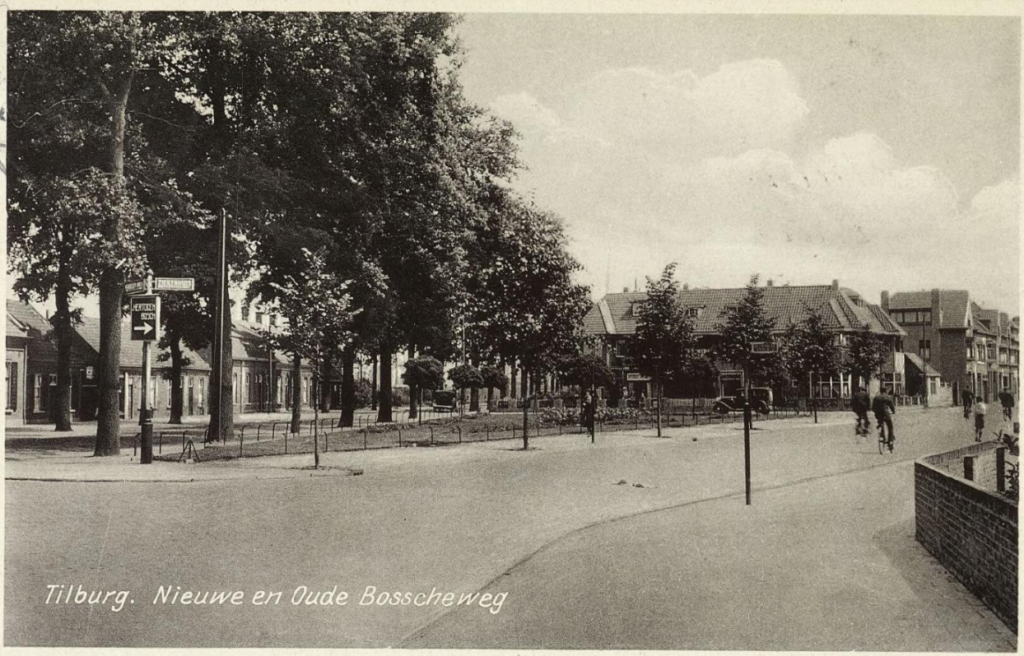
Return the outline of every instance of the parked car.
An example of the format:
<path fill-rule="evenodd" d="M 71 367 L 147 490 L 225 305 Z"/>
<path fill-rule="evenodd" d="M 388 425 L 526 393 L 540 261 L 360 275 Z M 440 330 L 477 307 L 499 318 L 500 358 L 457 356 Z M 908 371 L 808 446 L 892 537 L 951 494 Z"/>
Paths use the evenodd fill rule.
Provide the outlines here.
<path fill-rule="evenodd" d="M 437 412 L 453 412 L 457 410 L 457 395 L 455 391 L 451 390 L 438 390 L 433 392 L 432 397 L 432 409 Z"/>
<path fill-rule="evenodd" d="M 773 394 L 771 388 L 763 387 L 753 387 L 750 389 L 751 401 L 751 407 L 754 412 L 765 415 L 769 414 L 772 410 L 773 398 Z M 734 396 L 724 396 L 714 399 L 712 406 L 713 411 L 722 414 L 726 414 L 733 411 L 742 411 L 743 407 L 743 398 L 741 394 Z"/>

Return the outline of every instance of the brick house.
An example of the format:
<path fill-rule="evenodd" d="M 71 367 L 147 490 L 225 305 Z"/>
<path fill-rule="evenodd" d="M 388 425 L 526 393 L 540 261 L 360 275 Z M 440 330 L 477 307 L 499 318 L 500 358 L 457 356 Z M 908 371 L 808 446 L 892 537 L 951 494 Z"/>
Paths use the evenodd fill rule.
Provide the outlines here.
<path fill-rule="evenodd" d="M 904 392 L 904 360 L 902 353 L 903 330 L 879 306 L 866 303 L 861 295 L 833 281 L 832 285 L 796 286 L 775 286 L 769 281 L 764 289 L 765 312 L 775 320 L 776 336 L 780 338 L 788 326 L 802 322 L 806 316 L 806 307 L 820 310 L 841 348 L 847 344 L 850 335 L 866 326 L 873 332 L 884 337 L 890 348 L 891 357 L 883 367 L 881 382 L 893 388 L 898 395 Z M 601 355 L 617 377 L 617 383 L 630 395 L 644 394 L 652 399 L 652 383 L 635 369 L 629 350 L 629 339 L 635 332 L 646 292 L 626 292 L 606 295 L 594 305 L 584 318 L 584 330 L 599 339 Z M 723 289 L 690 289 L 684 286 L 680 293 L 680 301 L 693 321 L 699 349 L 712 347 L 718 335 L 718 328 L 727 309 L 740 303 L 746 292 L 745 288 Z M 729 362 L 717 362 L 718 378 L 711 393 L 718 395 L 734 395 L 744 387 L 743 370 Z M 816 396 L 823 398 L 850 397 L 853 382 L 849 374 L 823 378 L 817 384 Z M 608 391 L 611 398 L 616 399 L 624 392 L 620 389 Z M 666 397 L 681 393 L 666 389 Z M 876 391 L 880 381 L 872 381 L 872 386 Z M 780 400 L 782 390 L 775 390 Z"/>
<path fill-rule="evenodd" d="M 29 304 L 7 298 L 7 320 L 8 330 L 6 363 L 7 367 L 8 421 L 12 422 L 20 420 L 29 423 L 46 423 L 54 420 L 58 363 L 57 344 L 50 321 Z M 76 330 L 72 336 L 71 355 L 71 370 L 72 382 L 71 403 L 73 419 L 93 419 L 97 401 L 95 383 L 98 364 L 98 351 Z M 18 331 L 12 334 L 12 326 Z"/>
<path fill-rule="evenodd" d="M 933 289 L 929 291 L 882 293 L 881 305 L 907 332 L 906 348 L 940 372 L 942 382 L 950 386 L 955 400 L 965 388 L 990 402 L 1001 389 L 1008 389 L 1017 394 L 1019 389 L 1017 367 L 1019 360 L 1019 318 L 1010 319 L 1005 313 L 984 309 L 972 300 L 968 291 Z"/>

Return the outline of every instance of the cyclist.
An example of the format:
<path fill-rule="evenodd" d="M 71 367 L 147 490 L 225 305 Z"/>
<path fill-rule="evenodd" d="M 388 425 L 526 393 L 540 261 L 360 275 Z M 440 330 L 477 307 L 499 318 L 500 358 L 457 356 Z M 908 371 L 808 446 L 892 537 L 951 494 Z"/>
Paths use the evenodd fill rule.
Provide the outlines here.
<path fill-rule="evenodd" d="M 1015 399 L 1012 393 L 1008 390 L 1004 389 L 999 395 L 999 399 L 1002 406 L 1003 414 L 1004 418 L 1009 421 L 1012 421 L 1013 408 Z"/>
<path fill-rule="evenodd" d="M 868 416 L 868 412 L 871 406 L 871 402 L 869 394 L 862 387 L 858 386 L 851 400 L 851 408 L 857 418 L 856 431 L 857 435 L 867 435 L 870 428 L 870 422 Z"/>
<path fill-rule="evenodd" d="M 975 442 L 982 442 L 982 436 L 985 425 L 985 417 L 987 413 L 987 406 L 980 397 L 974 405 L 975 431 L 976 433 Z"/>
<path fill-rule="evenodd" d="M 871 407 L 877 422 L 881 439 L 885 441 L 891 453 L 893 450 L 895 437 L 892 419 L 892 415 L 896 412 L 894 403 L 889 394 L 890 390 L 887 387 L 874 397 Z M 888 434 L 885 432 L 888 427 Z"/>
<path fill-rule="evenodd" d="M 969 420 L 971 415 L 971 410 L 974 399 L 971 391 L 965 388 L 962 393 L 962 401 L 964 417 L 965 420 Z"/>

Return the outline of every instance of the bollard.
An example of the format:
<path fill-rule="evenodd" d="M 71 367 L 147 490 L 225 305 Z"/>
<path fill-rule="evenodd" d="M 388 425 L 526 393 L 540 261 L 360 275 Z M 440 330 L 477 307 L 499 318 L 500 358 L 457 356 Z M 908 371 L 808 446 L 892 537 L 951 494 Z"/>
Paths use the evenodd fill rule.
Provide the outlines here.
<path fill-rule="evenodd" d="M 240 432 L 239 449 L 239 458 L 242 458 L 243 446 L 244 434 L 244 430 Z"/>
<path fill-rule="evenodd" d="M 288 434 L 287 430 L 284 434 L 284 453 L 287 454 L 288 452 Z"/>
<path fill-rule="evenodd" d="M 433 445 L 434 443 L 434 433 L 433 426 L 428 426 L 428 427 L 430 431 L 430 444 Z"/>
<path fill-rule="evenodd" d="M 162 441 L 163 431 L 161 431 L 158 435 L 158 454 L 162 454 Z"/>
<path fill-rule="evenodd" d="M 367 438 L 368 430 L 365 426 L 363 430 L 364 436 L 364 450 L 368 449 L 367 448 Z"/>
<path fill-rule="evenodd" d="M 262 424 L 258 424 L 257 427 L 257 434 L 256 438 L 257 442 L 261 440 L 261 434 Z"/>
<path fill-rule="evenodd" d="M 457 423 L 456 428 L 457 426 L 458 436 L 458 443 L 461 444 L 462 442 L 462 438 L 461 427 Z"/>

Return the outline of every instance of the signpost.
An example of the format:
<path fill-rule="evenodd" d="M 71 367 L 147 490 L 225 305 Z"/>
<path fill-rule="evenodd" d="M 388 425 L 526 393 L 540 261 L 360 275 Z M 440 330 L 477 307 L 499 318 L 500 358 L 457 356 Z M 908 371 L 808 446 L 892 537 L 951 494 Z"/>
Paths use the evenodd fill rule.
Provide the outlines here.
<path fill-rule="evenodd" d="M 131 341 L 143 341 L 143 388 L 140 411 L 141 437 L 140 464 L 151 464 L 153 440 L 152 410 L 149 406 L 149 396 L 151 376 L 151 343 L 160 339 L 160 298 L 153 291 L 194 291 L 194 278 L 157 278 L 155 286 L 152 271 L 148 271 L 145 281 L 133 281 L 125 284 L 125 292 L 129 294 L 145 294 L 130 296 Z"/>

